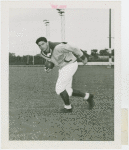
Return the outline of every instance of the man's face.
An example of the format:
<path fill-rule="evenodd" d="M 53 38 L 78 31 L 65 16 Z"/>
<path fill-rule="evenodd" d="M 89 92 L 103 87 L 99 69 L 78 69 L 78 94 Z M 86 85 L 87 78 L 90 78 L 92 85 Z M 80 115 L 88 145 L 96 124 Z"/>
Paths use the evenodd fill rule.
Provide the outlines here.
<path fill-rule="evenodd" d="M 47 42 L 41 41 L 38 43 L 39 48 L 43 51 L 46 51 L 48 47 L 48 46 Z"/>

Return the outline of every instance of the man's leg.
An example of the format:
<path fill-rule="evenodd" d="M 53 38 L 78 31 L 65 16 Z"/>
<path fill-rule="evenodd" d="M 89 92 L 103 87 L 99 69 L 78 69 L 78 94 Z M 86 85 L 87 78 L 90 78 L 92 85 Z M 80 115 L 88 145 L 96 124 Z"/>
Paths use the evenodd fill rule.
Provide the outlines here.
<path fill-rule="evenodd" d="M 74 89 L 73 90 L 72 96 L 82 97 L 86 99 L 90 98 L 89 97 L 89 93 L 84 93 L 78 90 Z"/>
<path fill-rule="evenodd" d="M 69 111 L 67 112 L 72 111 L 72 107 L 69 100 L 69 96 L 72 96 L 72 93 L 73 91 L 71 87 L 72 85 L 71 86 L 72 82 L 72 78 L 77 69 L 78 65 L 77 63 L 72 63 L 74 64 L 71 64 L 65 67 L 59 71 L 59 75 L 56 85 L 56 93 L 61 96 L 62 99 L 65 105 L 64 106 L 64 110 L 68 111 L 67 110 Z"/>
<path fill-rule="evenodd" d="M 69 100 L 70 95 L 71 96 L 83 97 L 85 101 L 86 100 L 87 100 L 89 104 L 89 109 L 92 109 L 94 105 L 93 96 L 93 95 L 88 93 L 84 93 L 78 90 L 72 89 L 72 82 L 73 76 L 75 73 L 78 67 L 78 64 L 74 63 L 76 64 L 71 64 L 71 65 L 64 68 L 60 71 L 59 70 L 59 75 L 56 86 L 56 93 L 61 96 L 62 100 L 63 100 L 65 105 L 64 107 L 67 113 L 67 110 L 70 110 L 71 112 L 72 108 Z"/>
<path fill-rule="evenodd" d="M 70 105 L 69 96 L 66 90 L 64 90 L 64 91 L 60 93 L 60 95 L 62 99 L 63 100 L 65 105 L 68 106 Z"/>
<path fill-rule="evenodd" d="M 95 104 L 93 98 L 94 97 L 93 94 L 88 93 L 84 93 L 78 90 L 74 89 L 72 89 L 72 77 L 71 80 L 68 85 L 67 84 L 66 90 L 69 94 L 69 96 L 81 97 L 89 103 L 89 109 L 92 109 L 93 108 Z"/>
<path fill-rule="evenodd" d="M 74 89 L 72 89 L 72 84 L 73 76 L 69 81 L 68 85 L 66 86 L 66 90 L 69 94 L 69 96 L 72 96 L 81 97 L 85 100 L 88 101 L 89 105 L 89 109 L 92 109 L 93 108 L 95 104 L 93 98 L 94 97 L 93 94 L 81 92 L 81 91 Z"/>
<path fill-rule="evenodd" d="M 66 90 L 69 94 L 69 96 L 73 96 L 82 97 L 85 99 L 88 99 L 90 94 L 88 93 L 84 93 L 78 90 L 72 88 L 72 84 L 73 78 L 72 76 L 68 83 L 66 87 Z"/>
<path fill-rule="evenodd" d="M 69 96 L 66 90 L 64 90 L 64 91 L 60 93 L 60 95 L 62 99 L 63 100 L 65 105 L 64 104 L 64 109 L 62 109 L 59 111 L 65 113 L 72 112 L 72 108 L 71 104 L 69 100 Z"/>
<path fill-rule="evenodd" d="M 94 98 L 93 94 L 88 93 L 84 93 L 78 90 L 73 89 L 72 97 L 73 96 L 82 97 L 85 99 L 83 100 L 87 100 L 89 104 L 89 109 L 92 109 L 93 108 L 95 104 L 93 98 Z"/>

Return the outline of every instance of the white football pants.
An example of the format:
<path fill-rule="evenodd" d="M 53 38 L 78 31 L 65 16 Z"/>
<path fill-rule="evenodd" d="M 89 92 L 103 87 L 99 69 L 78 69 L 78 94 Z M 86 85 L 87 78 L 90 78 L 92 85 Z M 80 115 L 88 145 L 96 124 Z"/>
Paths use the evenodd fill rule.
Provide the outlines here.
<path fill-rule="evenodd" d="M 72 84 L 73 76 L 77 70 L 78 69 L 78 65 L 77 60 L 76 62 L 69 64 L 65 66 L 61 69 L 59 69 L 59 75 L 57 81 L 55 90 L 58 95 L 65 90 L 66 90 L 69 96 L 72 96 L 73 89 L 72 88 Z"/>

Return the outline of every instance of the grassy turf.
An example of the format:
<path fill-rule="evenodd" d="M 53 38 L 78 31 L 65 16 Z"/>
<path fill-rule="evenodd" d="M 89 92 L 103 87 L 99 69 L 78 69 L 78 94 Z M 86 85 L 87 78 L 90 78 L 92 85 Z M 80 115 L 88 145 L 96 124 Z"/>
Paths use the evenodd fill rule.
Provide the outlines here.
<path fill-rule="evenodd" d="M 95 97 L 94 99 L 96 104 L 92 111 L 87 109 L 88 105 L 82 98 L 71 97 L 70 99 L 72 104 L 74 108 L 73 112 L 69 114 L 65 114 L 59 113 L 59 109 L 63 107 L 63 102 L 59 96 L 55 92 L 55 86 L 58 75 L 57 69 L 52 70 L 49 74 L 45 73 L 43 67 L 10 67 L 9 72 L 9 140 L 53 140 L 76 141 L 114 141 L 114 69 L 107 69 L 106 66 L 80 66 L 74 77 L 73 82 L 73 86 L 75 89 L 79 89 L 84 92 L 94 93 Z"/>

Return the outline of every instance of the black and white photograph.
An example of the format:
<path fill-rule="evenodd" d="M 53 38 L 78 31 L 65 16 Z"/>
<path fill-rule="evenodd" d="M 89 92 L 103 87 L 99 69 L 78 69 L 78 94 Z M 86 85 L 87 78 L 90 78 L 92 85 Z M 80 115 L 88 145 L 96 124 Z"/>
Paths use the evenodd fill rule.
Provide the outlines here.
<path fill-rule="evenodd" d="M 85 9 L 81 10 L 77 9 L 28 9 L 10 9 L 9 32 L 9 66 L 10 64 L 9 73 L 9 140 L 58 140 L 105 141 L 114 141 L 114 61 L 113 22 L 113 10 L 109 9 Z"/>
<path fill-rule="evenodd" d="M 116 134 L 115 133 L 115 107 L 116 103 L 115 96 L 115 89 L 117 93 L 115 82 L 115 71 L 118 67 L 115 66 L 118 60 L 115 53 L 119 54 L 117 42 L 115 42 L 117 34 L 115 33 L 116 25 L 120 26 L 120 22 L 115 23 L 116 10 L 108 2 L 106 8 L 101 7 L 71 8 L 68 3 L 62 3 L 56 2 L 54 3 L 49 3 L 50 8 L 35 7 L 13 7 L 9 8 L 8 22 L 9 28 L 9 32 L 8 43 L 9 47 L 8 56 L 8 63 L 9 67 L 8 71 L 8 97 L 8 113 L 9 117 L 8 132 L 8 140 L 12 142 L 17 141 L 40 141 L 79 142 L 114 142 Z M 119 83 L 119 73 L 117 80 Z"/>

